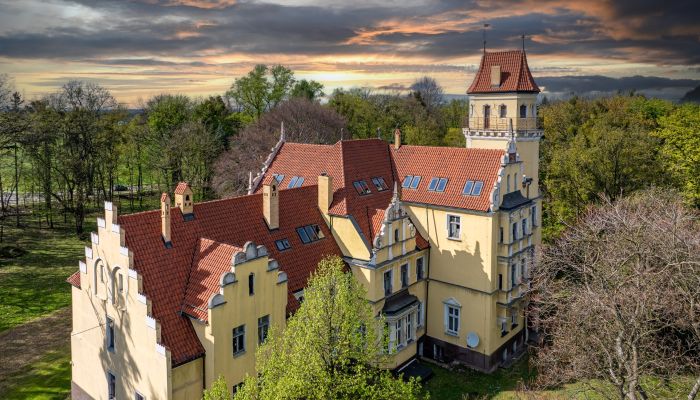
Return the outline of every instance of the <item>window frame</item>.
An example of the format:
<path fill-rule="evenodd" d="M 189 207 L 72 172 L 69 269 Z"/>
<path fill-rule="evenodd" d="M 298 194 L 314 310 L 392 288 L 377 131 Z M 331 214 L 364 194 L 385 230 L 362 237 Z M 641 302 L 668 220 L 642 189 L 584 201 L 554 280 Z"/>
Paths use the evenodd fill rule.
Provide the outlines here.
<path fill-rule="evenodd" d="M 416 258 L 416 274 L 417 280 L 421 280 L 425 278 L 425 260 L 423 256 Z"/>
<path fill-rule="evenodd" d="M 462 194 L 465 195 L 471 195 L 474 185 L 474 181 L 472 180 L 467 180 L 464 185 Z"/>
<path fill-rule="evenodd" d="M 246 331 L 245 333 L 245 324 L 236 327 L 232 329 L 232 349 L 233 357 L 239 356 L 245 353 L 246 349 L 245 340 Z M 240 346 L 237 345 L 239 344 L 238 340 L 240 337 Z"/>
<path fill-rule="evenodd" d="M 403 188 L 409 188 L 411 184 L 413 177 L 412 175 L 406 175 L 403 180 L 401 186 Z"/>
<path fill-rule="evenodd" d="M 250 273 L 248 277 L 248 282 L 249 296 L 253 296 L 255 293 L 255 275 L 254 273 Z"/>
<path fill-rule="evenodd" d="M 435 191 L 440 179 L 439 177 L 432 177 L 427 190 L 430 191 Z"/>
<path fill-rule="evenodd" d="M 421 176 L 415 175 L 417 176 L 413 176 L 413 177 L 410 184 L 410 189 L 417 189 L 419 185 L 422 178 Z"/>
<path fill-rule="evenodd" d="M 445 333 L 452 336 L 458 336 L 459 332 L 461 315 L 461 307 L 454 304 L 446 303 L 445 306 Z"/>
<path fill-rule="evenodd" d="M 291 243 L 290 245 L 288 238 L 285 238 L 281 239 L 275 240 L 275 245 L 278 251 L 285 251 L 290 249 L 291 247 Z"/>
<path fill-rule="evenodd" d="M 108 395 L 108 400 L 116 400 L 116 375 L 110 371 L 107 371 Z"/>
<path fill-rule="evenodd" d="M 145 396 L 139 392 L 137 391 L 135 391 L 134 395 L 134 399 L 137 400 L 145 400 Z"/>
<path fill-rule="evenodd" d="M 371 190 L 364 179 L 361 180 L 355 181 L 354 180 L 353 185 L 357 193 L 361 196 L 368 195 L 372 193 Z"/>
<path fill-rule="evenodd" d="M 400 270 L 401 286 L 402 289 L 408 287 L 410 283 L 410 272 L 409 263 L 405 263 L 400 266 Z"/>
<path fill-rule="evenodd" d="M 461 216 L 453 214 L 447 214 L 447 238 L 451 240 L 461 240 Z M 452 229 L 455 224 L 457 229 L 455 231 L 456 235 L 454 235 Z M 457 220 L 453 221 L 453 218 Z"/>
<path fill-rule="evenodd" d="M 435 192 L 441 193 L 445 192 L 447 184 L 448 184 L 449 180 L 448 178 L 440 178 L 437 185 L 435 189 Z"/>
<path fill-rule="evenodd" d="M 383 177 L 379 176 L 381 177 L 375 177 L 371 178 L 372 181 L 376 188 L 378 192 L 384 191 L 389 189 L 388 186 L 384 180 Z"/>
<path fill-rule="evenodd" d="M 109 316 L 106 316 L 105 325 L 106 329 L 105 330 L 106 338 L 105 336 L 106 342 L 106 347 L 109 352 L 114 353 L 116 348 L 115 343 L 116 342 L 115 337 L 115 324 L 114 319 Z"/>
<path fill-rule="evenodd" d="M 527 105 L 525 104 L 521 104 L 520 106 L 519 113 L 519 117 L 522 118 L 527 118 Z"/>
<path fill-rule="evenodd" d="M 386 297 L 390 296 L 393 292 L 393 270 L 389 269 L 383 273 L 383 280 L 384 296 Z M 388 275 L 388 280 L 387 278 Z"/>
<path fill-rule="evenodd" d="M 507 118 L 507 107 L 505 104 L 501 104 L 499 107 L 499 118 Z"/>
<path fill-rule="evenodd" d="M 260 345 L 264 343 L 269 333 L 270 323 L 270 318 L 269 314 L 258 318 L 258 344 Z"/>

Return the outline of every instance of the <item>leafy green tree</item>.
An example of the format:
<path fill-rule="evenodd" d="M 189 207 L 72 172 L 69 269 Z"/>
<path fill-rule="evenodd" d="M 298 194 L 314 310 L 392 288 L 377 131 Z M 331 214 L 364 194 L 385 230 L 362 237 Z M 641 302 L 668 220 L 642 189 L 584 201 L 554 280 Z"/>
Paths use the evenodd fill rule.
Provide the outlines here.
<path fill-rule="evenodd" d="M 318 99 L 324 95 L 323 89 L 323 85 L 316 81 L 303 79 L 296 82 L 291 92 L 291 97 L 300 97 L 305 98 L 312 101 Z"/>
<path fill-rule="evenodd" d="M 409 381 L 394 378 L 389 371 L 381 369 L 389 356 L 386 352 L 387 342 L 385 327 L 382 320 L 376 318 L 371 306 L 366 300 L 365 291 L 350 272 L 345 271 L 343 261 L 337 257 L 329 257 L 320 262 L 317 271 L 313 274 L 305 291 L 305 299 L 297 313 L 289 319 L 286 329 L 281 333 L 275 326 L 266 342 L 259 349 L 256 355 L 257 376 L 248 377 L 234 399 L 416 399 L 421 397 L 419 384 L 414 378 Z"/>
<path fill-rule="evenodd" d="M 205 389 L 203 393 L 203 400 L 232 400 L 232 396 L 227 386 L 225 379 L 220 375 L 213 383 L 209 389 Z"/>
<path fill-rule="evenodd" d="M 270 89 L 267 98 L 267 105 L 269 110 L 275 107 L 282 101 L 288 98 L 295 81 L 293 72 L 289 69 L 281 65 L 274 65 L 270 70 Z"/>
<path fill-rule="evenodd" d="M 176 155 L 164 150 L 172 147 L 170 143 L 176 131 L 192 118 L 192 103 L 188 96 L 163 94 L 151 98 L 146 104 L 146 112 L 149 130 L 149 160 L 153 163 L 151 167 L 160 171 L 167 185 L 173 187 L 182 179 L 182 175 L 180 159 Z"/>
<path fill-rule="evenodd" d="M 662 151 L 666 167 L 674 179 L 676 184 L 681 189 L 685 199 L 696 207 L 700 207 L 700 105 L 692 103 L 684 103 L 676 108 L 670 115 L 659 117 L 660 128 L 655 134 L 663 140 Z"/>
<path fill-rule="evenodd" d="M 275 107 L 282 101 L 288 98 L 295 81 L 291 70 L 281 65 L 276 65 L 269 69 L 266 65 L 261 64 L 256 66 L 247 75 L 235 80 L 226 95 L 233 99 L 241 111 L 249 115 L 254 119 L 258 119 L 264 112 Z"/>
<path fill-rule="evenodd" d="M 444 140 L 446 146 L 455 147 L 466 147 L 466 140 L 461 128 L 454 128 L 450 127 L 452 128 L 448 128 L 447 133 Z"/>
<path fill-rule="evenodd" d="M 467 100 L 453 99 L 442 107 L 442 117 L 446 126 L 449 128 L 457 128 L 461 129 L 468 114 L 469 103 Z"/>
<path fill-rule="evenodd" d="M 193 120 L 201 122 L 207 130 L 213 134 L 222 147 L 227 147 L 229 138 L 239 132 L 243 127 L 243 121 L 237 113 L 233 113 L 229 111 L 221 96 L 211 96 L 195 106 L 193 112 Z"/>

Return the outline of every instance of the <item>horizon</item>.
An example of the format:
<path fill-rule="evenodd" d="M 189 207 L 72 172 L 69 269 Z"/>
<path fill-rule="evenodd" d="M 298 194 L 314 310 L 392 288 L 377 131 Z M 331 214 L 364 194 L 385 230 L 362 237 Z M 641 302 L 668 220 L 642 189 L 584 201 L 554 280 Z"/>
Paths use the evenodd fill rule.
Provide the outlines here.
<path fill-rule="evenodd" d="M 649 96 L 677 100 L 700 83 L 700 26 L 694 22 L 700 8 L 696 2 L 684 1 L 667 4 L 641 4 L 632 0 L 612 3 L 599 2 L 526 1 L 515 4 L 499 0 L 462 2 L 421 0 L 379 2 L 375 0 L 346 4 L 340 1 L 295 0 L 289 1 L 178 0 L 120 3 L 80 0 L 25 1 L 17 4 L 0 0 L 0 72 L 12 76 L 18 90 L 30 99 L 50 94 L 71 79 L 95 82 L 109 89 L 117 100 L 131 109 L 156 94 L 167 93 L 201 97 L 225 93 L 235 79 L 245 75 L 256 64 L 282 64 L 293 70 L 297 79 L 313 79 L 323 84 L 326 96 L 337 88 L 366 87 L 379 92 L 405 92 L 414 80 L 425 75 L 435 78 L 449 96 L 463 96 L 479 65 L 485 33 L 487 51 L 522 48 L 523 33 L 530 67 L 545 96 L 558 97 L 573 92 L 584 96 L 634 90 Z"/>

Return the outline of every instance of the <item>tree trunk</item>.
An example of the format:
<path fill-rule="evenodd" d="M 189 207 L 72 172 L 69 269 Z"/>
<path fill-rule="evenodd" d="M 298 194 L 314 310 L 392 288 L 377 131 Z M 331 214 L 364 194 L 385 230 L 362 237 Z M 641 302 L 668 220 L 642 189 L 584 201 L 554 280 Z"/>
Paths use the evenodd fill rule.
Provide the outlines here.
<path fill-rule="evenodd" d="M 18 147 L 15 143 L 14 150 L 15 176 L 15 181 L 16 191 L 15 195 L 16 217 L 16 227 L 20 227 L 19 201 L 19 177 L 18 158 L 17 151 Z"/>
<path fill-rule="evenodd" d="M 688 395 L 688 400 L 694 400 L 699 392 L 700 392 L 700 376 L 699 376 L 694 385 L 692 389 Z"/>

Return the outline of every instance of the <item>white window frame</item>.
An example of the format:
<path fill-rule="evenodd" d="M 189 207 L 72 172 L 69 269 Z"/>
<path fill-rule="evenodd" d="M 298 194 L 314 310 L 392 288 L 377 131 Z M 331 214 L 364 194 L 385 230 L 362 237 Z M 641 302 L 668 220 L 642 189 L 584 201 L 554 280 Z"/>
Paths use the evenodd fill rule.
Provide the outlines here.
<path fill-rule="evenodd" d="M 393 269 L 389 269 L 383 273 L 383 283 L 384 295 L 385 297 L 391 295 L 393 292 Z M 389 287 L 387 292 L 386 280 L 387 274 L 389 277 Z"/>
<path fill-rule="evenodd" d="M 453 214 L 446 214 L 446 220 L 447 238 L 453 240 L 461 240 L 461 216 Z M 456 231 L 456 235 L 457 236 L 453 235 L 452 228 L 453 224 L 457 226 Z M 455 217 L 456 221 L 451 220 Z"/>
<path fill-rule="evenodd" d="M 232 328 L 232 352 L 234 357 L 244 354 L 246 351 L 246 333 L 245 324 Z M 236 351 L 233 347 L 234 342 L 236 342 L 238 337 L 242 337 L 242 344 L 241 348 Z M 239 334 L 235 332 L 238 328 L 242 328 L 242 333 Z"/>
<path fill-rule="evenodd" d="M 405 263 L 400 266 L 400 271 L 401 287 L 402 289 L 408 287 L 410 284 L 410 263 Z M 405 277 L 404 274 L 404 266 L 405 268 Z M 404 276 L 405 278 L 405 283 L 404 280 Z"/>
<path fill-rule="evenodd" d="M 447 335 L 455 336 L 459 336 L 459 332 L 461 320 L 461 306 L 455 299 L 451 298 L 444 302 L 444 330 Z M 454 326 L 450 327 L 451 320 L 454 321 Z"/>

